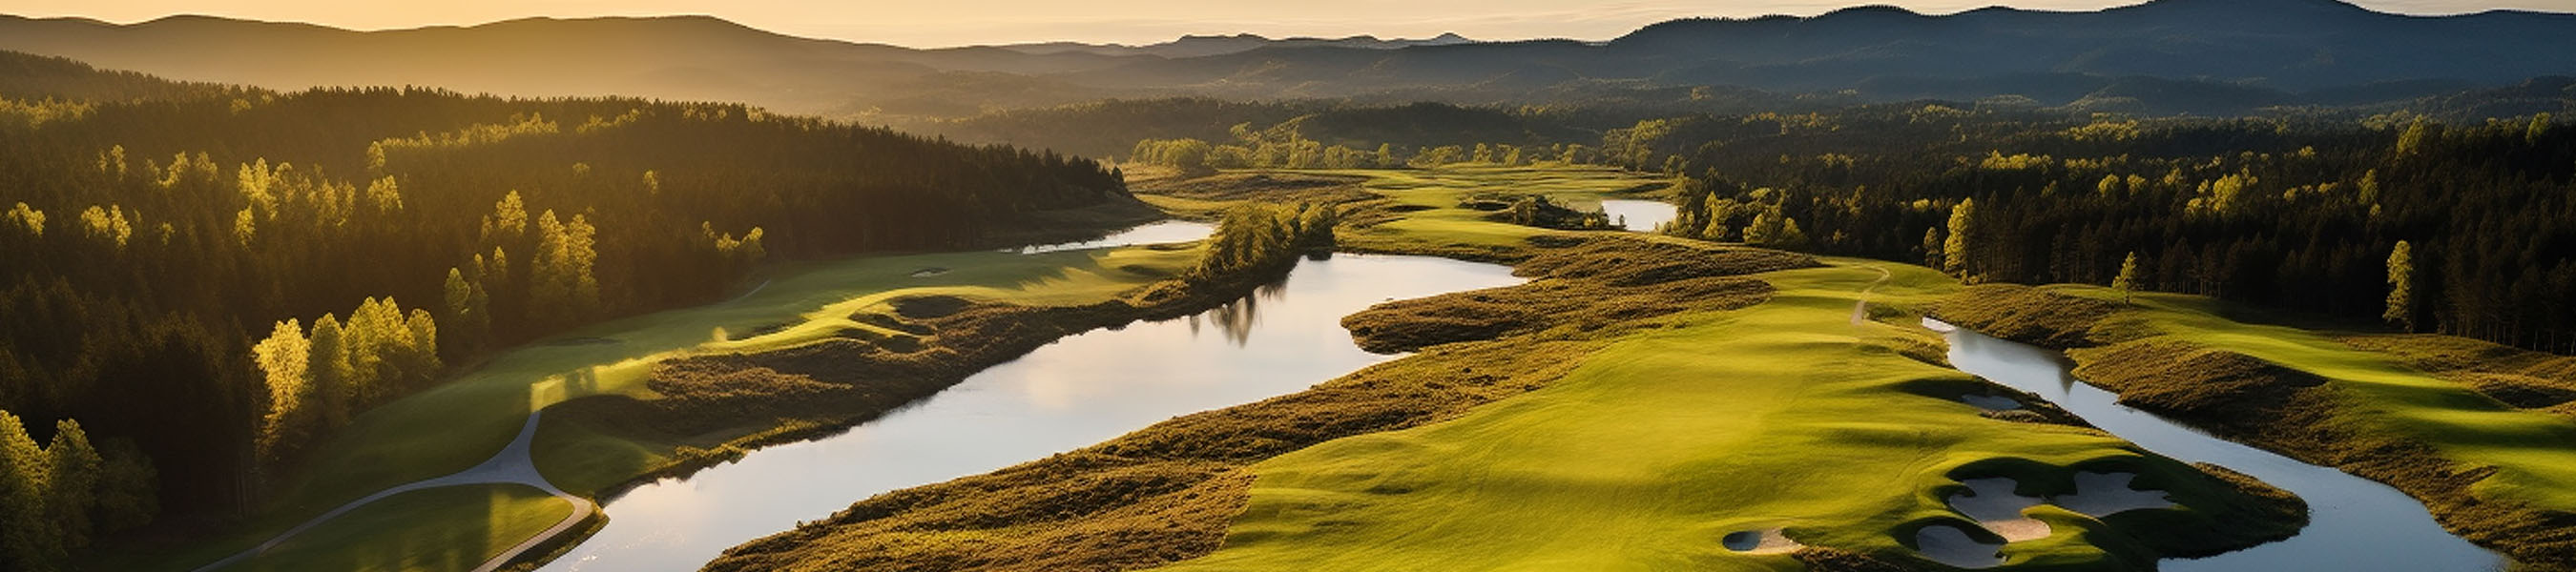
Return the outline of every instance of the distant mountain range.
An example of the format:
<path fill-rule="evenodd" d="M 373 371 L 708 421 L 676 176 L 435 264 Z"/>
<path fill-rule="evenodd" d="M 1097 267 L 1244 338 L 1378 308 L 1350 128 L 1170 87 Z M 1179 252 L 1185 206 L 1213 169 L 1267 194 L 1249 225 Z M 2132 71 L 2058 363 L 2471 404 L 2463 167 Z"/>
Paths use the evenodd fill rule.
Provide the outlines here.
<path fill-rule="evenodd" d="M 1837 101 L 1994 98 L 2107 112 L 2234 114 L 2280 105 L 2342 105 L 2407 99 L 2509 85 L 2534 77 L 2576 74 L 2576 14 L 2504 11 L 2434 18 L 2380 13 L 2332 0 L 2158 0 L 2088 13 L 1989 8 L 1948 15 L 1923 15 L 1892 7 L 1855 7 L 1818 16 L 1669 20 L 1604 43 L 1551 40 L 1476 43 L 1450 34 L 1426 40 L 1337 39 L 1198 36 L 1146 46 L 1059 43 L 929 49 L 784 36 L 709 17 L 526 19 L 471 26 L 361 32 L 310 25 L 181 16 L 122 26 L 84 19 L 0 18 L 0 47 L 187 80 L 242 83 L 277 89 L 330 85 L 415 85 L 529 96 L 608 95 L 743 101 L 791 112 L 894 121 L 1121 97 L 1200 95 L 1241 99 L 1348 98 L 1364 101 L 1436 100 L 1457 103 L 1559 103 L 1605 97 L 1651 97 L 1689 106 L 1716 94 L 1757 94 L 1770 100 L 1817 96 Z"/>
<path fill-rule="evenodd" d="M 1454 33 L 1445 33 L 1430 39 L 1380 39 L 1374 36 L 1364 35 L 1333 39 L 1299 37 L 1282 39 L 1272 39 L 1254 34 L 1218 35 L 1187 35 L 1175 41 L 1138 46 L 1065 42 L 1030 43 L 996 46 L 1006 49 L 1036 55 L 1043 55 L 1074 52 L 1108 56 L 1148 55 L 1169 58 L 1186 58 L 1230 54 L 1271 47 L 1333 47 L 1363 49 L 1394 49 L 1417 46 L 1455 45 L 1475 42 Z"/>

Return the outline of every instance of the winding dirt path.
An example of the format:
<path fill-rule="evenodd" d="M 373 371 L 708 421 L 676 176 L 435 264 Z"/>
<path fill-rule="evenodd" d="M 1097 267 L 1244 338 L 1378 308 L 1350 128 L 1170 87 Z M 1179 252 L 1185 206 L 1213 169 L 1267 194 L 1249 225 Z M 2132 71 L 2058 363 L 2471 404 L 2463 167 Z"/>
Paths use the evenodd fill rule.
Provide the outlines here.
<path fill-rule="evenodd" d="M 1877 287 L 1892 279 L 1893 273 L 1885 267 L 1875 265 L 1867 267 L 1880 273 L 1880 277 L 1859 291 L 1850 321 L 1852 325 L 1860 325 L 1869 320 L 1866 311 L 1869 297 Z"/>
<path fill-rule="evenodd" d="M 260 555 L 297 535 L 372 502 L 406 492 L 441 487 L 488 484 L 519 484 L 533 487 L 572 504 L 574 511 L 563 520 L 546 530 L 501 552 L 474 568 L 474 572 L 491 572 L 540 543 L 568 531 L 598 510 L 590 500 L 566 492 L 554 486 L 542 476 L 533 464 L 530 447 L 539 423 L 541 412 L 529 414 L 523 428 L 509 445 L 481 464 L 452 474 L 391 487 L 339 506 L 283 532 L 258 545 L 209 564 L 196 568 L 194 572 L 213 572 Z"/>

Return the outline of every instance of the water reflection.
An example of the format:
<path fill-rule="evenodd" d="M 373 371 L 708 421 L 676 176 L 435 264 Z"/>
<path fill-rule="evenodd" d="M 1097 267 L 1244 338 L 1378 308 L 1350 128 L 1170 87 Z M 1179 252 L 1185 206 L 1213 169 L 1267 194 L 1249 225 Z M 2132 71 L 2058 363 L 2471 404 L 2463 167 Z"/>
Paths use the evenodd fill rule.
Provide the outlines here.
<path fill-rule="evenodd" d="M 1423 257 L 1343 255 L 1301 262 L 1284 282 L 1264 287 L 1240 302 L 1191 319 L 1144 323 L 1076 335 L 975 375 L 956 387 L 842 435 L 755 451 L 737 463 L 711 468 L 688 480 L 666 480 L 635 489 L 604 507 L 611 519 L 598 534 L 543 569 L 559 571 L 693 570 L 731 546 L 823 517 L 873 494 L 990 471 L 1102 441 L 1178 415 L 1244 403 L 1288 393 L 1392 357 L 1360 351 L 1338 324 L 1341 317 L 1381 301 L 1516 284 L 1507 267 Z"/>
<path fill-rule="evenodd" d="M 1206 223 L 1177 220 L 1167 220 L 1137 226 L 1094 240 L 1026 246 L 1005 251 L 1027 254 L 1145 244 L 1158 244 L 1194 241 L 1206 238 L 1213 233 L 1214 227 Z"/>
<path fill-rule="evenodd" d="M 1252 292 L 1241 298 L 1227 302 L 1201 313 L 1188 316 L 1186 320 L 1190 332 L 1195 335 L 1201 331 L 1202 320 L 1215 326 L 1225 339 L 1237 346 L 1247 345 L 1259 320 L 1259 308 L 1263 299 L 1279 299 L 1286 291 L 1286 276 L 1280 280 L 1256 286 Z"/>
<path fill-rule="evenodd" d="M 2503 558 L 2446 532 L 2431 517 L 2423 505 L 2393 488 L 2330 468 L 2311 465 L 2262 450 L 2209 436 L 2192 428 L 2116 403 L 2116 394 L 2074 380 L 2059 353 L 1926 321 L 1927 327 L 1947 332 L 1952 347 L 1949 358 L 1959 370 L 1978 375 L 2000 384 L 2035 393 L 2104 430 L 2160 454 L 2189 462 L 2208 462 L 2239 471 L 2296 494 L 2310 505 L 2312 523 L 2291 539 L 2201 559 L 2170 559 L 2159 562 L 2160 570 L 2190 572 L 2206 571 L 2289 570 L 2489 571 L 2504 569 Z"/>
<path fill-rule="evenodd" d="M 1601 203 L 1603 213 L 1614 223 L 1627 230 L 1641 232 L 1654 232 L 1661 226 L 1677 217 L 1677 207 L 1669 203 L 1659 201 L 1624 199 L 1603 199 Z"/>

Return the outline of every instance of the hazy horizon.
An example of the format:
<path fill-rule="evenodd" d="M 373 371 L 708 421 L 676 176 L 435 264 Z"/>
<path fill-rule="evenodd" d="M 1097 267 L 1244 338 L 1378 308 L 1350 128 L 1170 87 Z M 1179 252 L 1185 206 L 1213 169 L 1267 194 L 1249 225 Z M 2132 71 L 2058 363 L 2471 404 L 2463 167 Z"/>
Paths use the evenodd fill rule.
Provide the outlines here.
<path fill-rule="evenodd" d="M 1970 0 L 1888 1 L 1774 0 L 1702 3 L 1679 0 L 1634 0 L 1573 7 L 1547 0 L 1430 0 L 1393 5 L 1363 0 L 1315 0 L 1301 5 L 1303 15 L 1283 17 L 1266 4 L 1187 2 L 1168 0 L 1113 0 L 1078 5 L 1034 0 L 960 0 L 929 6 L 810 6 L 787 0 L 614 2 L 606 0 L 464 0 L 433 4 L 383 6 L 311 0 L 138 0 L 102 5 L 86 0 L 30 0 L 14 14 L 31 17 L 80 17 L 129 24 L 184 14 L 257 20 L 301 22 L 359 30 L 475 25 L 518 18 L 707 15 L 765 30 L 797 36 L 920 47 L 939 47 L 1069 41 L 1092 43 L 1151 44 L 1187 35 L 1257 34 L 1272 37 L 1337 37 L 1426 38 L 1449 32 L 1480 40 L 1514 40 L 1540 38 L 1609 39 L 1654 22 L 1686 17 L 1810 16 L 1856 5 L 1890 4 L 1925 13 L 1948 14 L 1994 5 L 2041 10 L 2089 10 L 2137 4 L 2144 0 Z M 2355 4 L 2378 11 L 2422 15 L 2461 14 L 2503 9 L 2576 12 L 2576 0 L 2508 0 L 2494 3 L 2459 0 L 2357 0 Z"/>

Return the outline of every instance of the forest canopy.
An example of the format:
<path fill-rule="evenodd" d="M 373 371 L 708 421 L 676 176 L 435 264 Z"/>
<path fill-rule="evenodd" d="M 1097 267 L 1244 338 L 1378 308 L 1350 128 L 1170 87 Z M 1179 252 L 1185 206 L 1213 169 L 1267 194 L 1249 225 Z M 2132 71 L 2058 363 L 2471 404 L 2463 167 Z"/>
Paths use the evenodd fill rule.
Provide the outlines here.
<path fill-rule="evenodd" d="M 1000 146 L 965 146 L 873 128 L 770 114 L 748 106 L 616 99 L 504 99 L 422 89 L 329 89 L 282 93 L 163 81 L 46 58 L 0 53 L 0 70 L 37 69 L 49 79 L 0 81 L 0 120 L 0 405 L 35 444 L 54 439 L 74 422 L 104 452 L 104 467 L 147 463 L 161 474 L 190 475 L 142 487 L 174 511 L 224 511 L 249 506 L 309 447 L 367 408 L 427 387 L 483 352 L 603 319 L 712 300 L 763 261 L 897 249 L 984 247 L 1034 222 L 1036 212 L 1128 203 L 1118 174 L 1090 160 Z"/>

